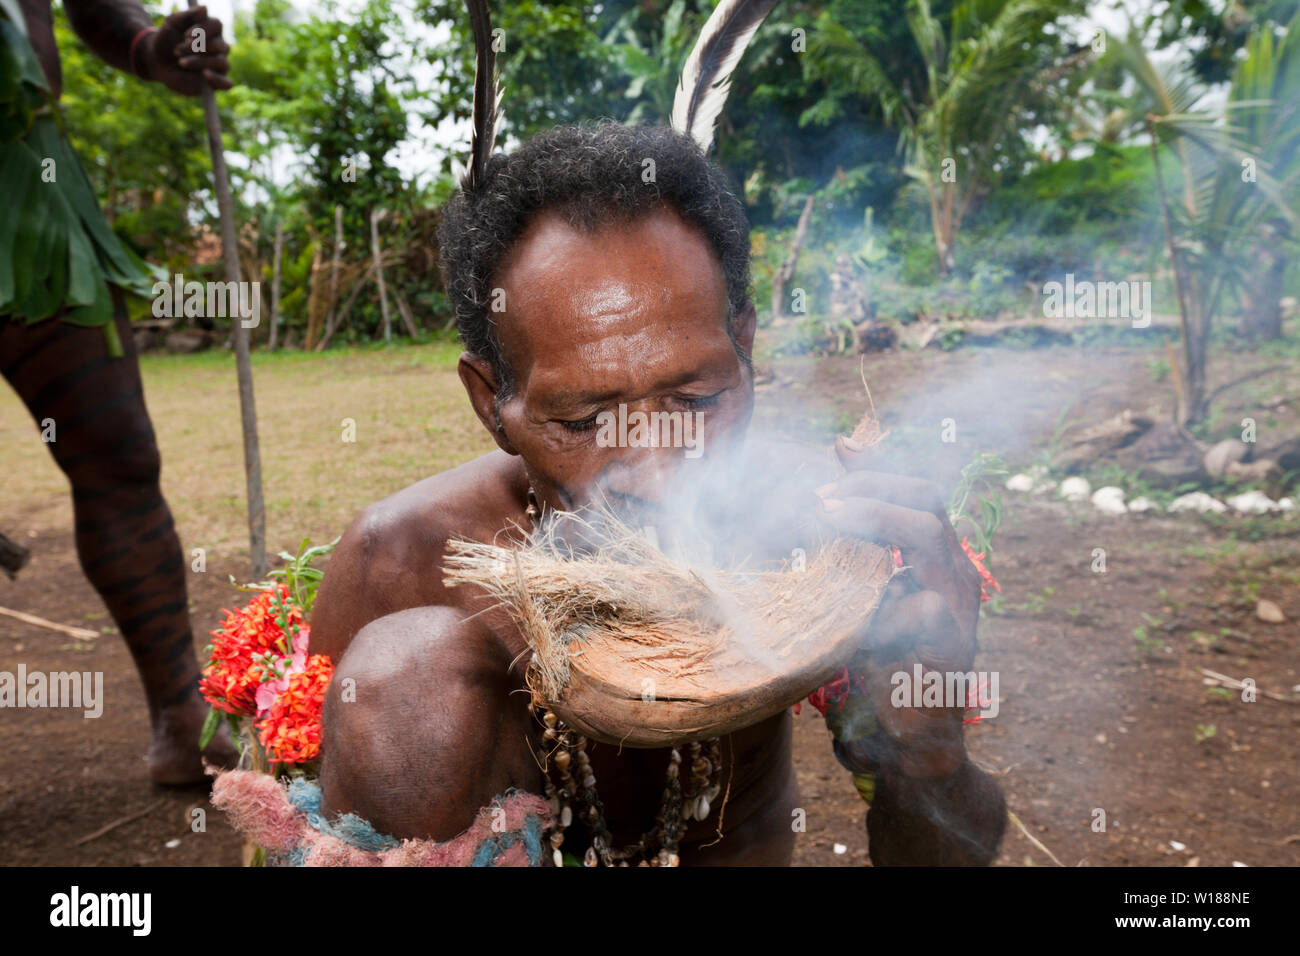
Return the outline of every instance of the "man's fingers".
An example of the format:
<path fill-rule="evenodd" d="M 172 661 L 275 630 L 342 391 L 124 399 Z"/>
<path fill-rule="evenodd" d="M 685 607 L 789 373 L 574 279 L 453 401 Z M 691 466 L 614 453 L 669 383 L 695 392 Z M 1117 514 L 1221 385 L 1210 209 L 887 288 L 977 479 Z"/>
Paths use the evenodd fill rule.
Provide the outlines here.
<path fill-rule="evenodd" d="M 227 76 L 208 70 L 204 70 L 204 76 L 209 85 L 216 89 L 231 89 L 235 83 Z"/>
<path fill-rule="evenodd" d="M 873 498 L 893 504 L 937 515 L 946 515 L 946 505 L 936 485 L 928 480 L 891 474 L 878 471 L 860 470 L 850 472 L 839 479 L 816 489 L 818 496 L 834 498 L 847 498 L 854 497 Z"/>
<path fill-rule="evenodd" d="M 886 547 L 895 545 L 902 549 L 904 560 L 919 567 L 933 562 L 936 558 L 946 556 L 944 523 L 934 514 L 871 498 L 852 497 L 843 499 L 822 497 L 820 511 L 823 519 L 842 533 L 874 541 Z"/>
<path fill-rule="evenodd" d="M 194 71 L 201 71 L 225 74 L 229 72 L 229 60 L 224 56 L 217 55 L 215 56 L 189 56 L 179 59 L 178 64 L 181 68 Z"/>
<path fill-rule="evenodd" d="M 835 443 L 835 452 L 843 467 L 850 472 L 878 467 L 883 457 L 878 450 L 878 446 L 862 446 L 849 437 L 839 436 Z"/>
<path fill-rule="evenodd" d="M 210 38 L 205 42 L 203 51 L 194 51 L 192 42 L 188 37 L 175 45 L 172 52 L 178 60 L 187 56 L 224 55 L 229 53 L 231 48 L 226 42 L 219 37 L 214 39 Z"/>

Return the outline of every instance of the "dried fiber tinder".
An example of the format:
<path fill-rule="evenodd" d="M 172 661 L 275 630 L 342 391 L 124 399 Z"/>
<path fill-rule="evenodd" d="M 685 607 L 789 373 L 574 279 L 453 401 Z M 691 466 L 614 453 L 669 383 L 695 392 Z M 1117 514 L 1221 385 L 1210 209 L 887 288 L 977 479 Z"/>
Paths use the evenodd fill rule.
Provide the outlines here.
<path fill-rule="evenodd" d="M 550 520 L 519 549 L 466 541 L 450 541 L 444 567 L 446 585 L 479 585 L 511 611 L 533 650 L 527 678 L 537 702 L 551 707 L 567 724 L 594 739 L 635 747 L 663 747 L 725 734 L 770 717 L 807 695 L 847 665 L 893 571 L 890 551 L 858 539 L 840 538 L 810 552 L 803 566 L 766 571 L 700 569 L 670 559 L 641 532 L 607 516 L 591 521 L 570 514 L 561 517 L 582 522 L 584 546 L 578 551 L 560 541 Z"/>

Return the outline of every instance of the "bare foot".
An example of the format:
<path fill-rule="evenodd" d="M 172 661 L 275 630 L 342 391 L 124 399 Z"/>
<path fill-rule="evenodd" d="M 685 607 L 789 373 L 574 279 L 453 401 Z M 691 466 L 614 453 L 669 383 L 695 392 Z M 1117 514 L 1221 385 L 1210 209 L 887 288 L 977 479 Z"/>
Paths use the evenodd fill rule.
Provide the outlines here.
<path fill-rule="evenodd" d="M 197 743 L 210 708 L 197 692 L 180 704 L 161 710 L 153 725 L 153 737 L 147 757 L 152 781 L 157 784 L 176 786 L 202 782 L 208 780 L 202 761 L 223 768 L 232 768 L 238 763 L 238 754 L 223 723 L 201 755 Z"/>

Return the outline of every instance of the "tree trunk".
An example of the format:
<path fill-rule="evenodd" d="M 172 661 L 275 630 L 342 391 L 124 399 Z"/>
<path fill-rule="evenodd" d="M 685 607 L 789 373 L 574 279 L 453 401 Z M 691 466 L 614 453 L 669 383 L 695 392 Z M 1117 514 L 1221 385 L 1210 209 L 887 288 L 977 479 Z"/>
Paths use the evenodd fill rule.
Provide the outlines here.
<path fill-rule="evenodd" d="M 378 231 L 378 223 L 384 216 L 386 212 L 376 207 L 371 210 L 370 222 L 371 226 L 371 239 L 374 270 L 380 295 L 383 337 L 385 342 L 391 342 L 392 336 L 391 321 L 382 267 L 381 252 Z"/>
<path fill-rule="evenodd" d="M 1183 344 L 1183 361 L 1178 371 L 1181 382 L 1176 420 L 1182 426 L 1194 424 L 1204 418 L 1206 405 L 1205 378 L 1207 336 L 1203 335 L 1200 307 L 1194 288 L 1189 290 L 1190 277 L 1184 277 L 1173 237 L 1172 221 L 1159 158 L 1159 143 L 1153 120 L 1148 118 L 1147 124 L 1168 253 L 1172 268 L 1179 310 Z"/>
<path fill-rule="evenodd" d="M 789 253 L 773 279 L 772 294 L 772 312 L 773 318 L 783 317 L 789 314 L 786 308 L 786 299 L 787 285 L 793 277 L 802 246 L 804 242 L 814 203 L 814 195 L 809 193 L 800 216 L 793 241 Z"/>
<path fill-rule="evenodd" d="M 1249 302 L 1246 311 L 1246 332 L 1252 339 L 1275 340 L 1282 338 L 1282 314 L 1281 301 L 1284 291 L 1284 281 L 1289 259 L 1278 253 L 1275 247 L 1270 249 L 1256 249 L 1256 260 L 1265 265 L 1249 294 Z"/>
<path fill-rule="evenodd" d="M 278 220 L 276 226 L 273 250 L 273 271 L 271 297 L 271 310 L 268 349 L 272 350 L 276 348 L 278 332 L 280 293 L 281 265 L 283 236 L 283 222 Z"/>
<path fill-rule="evenodd" d="M 324 278 L 322 274 L 324 271 L 320 247 L 318 243 L 314 251 L 310 274 L 310 291 L 307 304 L 307 326 L 304 345 L 305 351 L 311 351 L 321 334 L 325 324 L 323 314 L 323 301 L 326 294 L 322 289 Z"/>

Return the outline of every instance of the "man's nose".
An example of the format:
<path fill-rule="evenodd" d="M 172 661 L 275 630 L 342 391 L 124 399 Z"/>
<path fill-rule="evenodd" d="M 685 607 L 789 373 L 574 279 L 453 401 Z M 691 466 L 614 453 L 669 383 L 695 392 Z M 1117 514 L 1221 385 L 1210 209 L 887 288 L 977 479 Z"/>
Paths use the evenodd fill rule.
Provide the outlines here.
<path fill-rule="evenodd" d="M 634 513 L 657 510 L 673 492 L 673 486 L 678 479 L 682 465 L 682 450 L 673 448 L 640 447 L 624 449 L 618 458 L 603 470 L 597 484 L 596 497 L 606 499 L 615 510 L 626 510 Z"/>

